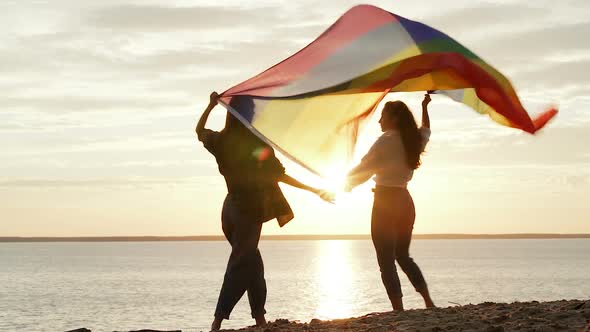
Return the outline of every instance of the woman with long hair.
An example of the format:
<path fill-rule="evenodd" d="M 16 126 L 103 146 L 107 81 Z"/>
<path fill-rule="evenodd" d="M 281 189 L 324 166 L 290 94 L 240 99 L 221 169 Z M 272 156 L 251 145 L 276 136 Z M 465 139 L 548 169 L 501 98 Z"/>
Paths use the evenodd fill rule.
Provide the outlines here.
<path fill-rule="evenodd" d="M 283 166 L 275 156 L 272 148 L 256 136 L 236 118 L 227 112 L 225 127 L 219 132 L 204 128 L 211 110 L 218 104 L 219 95 L 214 91 L 210 97 L 210 103 L 202 115 L 196 127 L 196 131 L 198 138 L 217 161 L 219 172 L 224 176 L 228 192 L 224 202 L 221 217 L 223 232 L 232 248 L 216 308 L 211 330 L 219 330 L 223 319 L 228 319 L 232 310 L 243 295 L 247 292 L 252 316 L 258 326 L 266 324 L 265 313 L 265 305 L 267 292 L 262 258 L 258 246 L 263 223 L 275 218 L 282 226 L 295 217 L 277 182 L 283 182 L 290 185 L 316 194 L 326 201 L 333 201 L 333 195 L 326 192 L 303 184 L 287 175 Z M 252 110 L 253 100 L 247 96 L 232 97 L 229 106 L 235 109 Z"/>
<path fill-rule="evenodd" d="M 429 139 L 430 133 L 430 122 L 427 107 L 431 97 L 427 93 L 422 103 L 422 126 L 418 128 L 416 121 L 406 104 L 401 101 L 392 101 L 385 104 L 379 121 L 383 134 L 373 145 L 358 165 L 348 175 L 347 191 L 363 183 L 375 174 L 374 202 L 371 219 L 371 235 L 381 273 L 382 280 L 394 310 L 403 310 L 402 292 L 395 264 L 395 260 L 408 277 L 416 291 L 421 294 L 427 307 L 434 307 L 426 282 L 420 269 L 409 254 L 409 250 L 415 217 L 415 207 L 411 196 L 407 189 L 407 183 L 412 179 L 413 173 L 421 164 L 420 157 Z"/>

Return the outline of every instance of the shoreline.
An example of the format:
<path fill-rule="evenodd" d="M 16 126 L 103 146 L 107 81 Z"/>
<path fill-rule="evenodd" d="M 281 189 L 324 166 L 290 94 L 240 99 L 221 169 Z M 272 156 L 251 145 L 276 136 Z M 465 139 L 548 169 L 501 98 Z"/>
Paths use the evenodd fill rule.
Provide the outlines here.
<path fill-rule="evenodd" d="M 106 236 L 60 237 L 30 237 L 10 236 L 0 237 L 0 243 L 37 242 L 169 242 L 214 241 L 227 241 L 222 235 L 205 235 L 203 236 Z M 414 234 L 412 238 L 416 240 L 456 240 L 501 239 L 590 239 L 590 234 L 573 234 L 539 233 L 501 234 L 470 234 L 451 233 L 447 234 Z M 345 234 L 341 235 L 263 235 L 260 241 L 289 241 L 312 240 L 371 240 L 370 235 L 366 234 Z"/>
<path fill-rule="evenodd" d="M 370 331 L 377 332 L 394 331 L 398 332 L 415 331 L 431 331 L 435 332 L 450 331 L 481 331 L 492 332 L 515 331 L 536 331 L 540 332 L 567 331 L 590 332 L 590 299 L 585 300 L 565 300 L 545 302 L 526 302 L 498 303 L 486 302 L 482 303 L 431 309 L 415 309 L 398 312 L 372 313 L 359 317 L 323 321 L 315 319 L 305 323 L 293 322 L 283 319 L 279 319 L 270 323 L 265 327 L 249 327 L 233 330 L 223 331 L 284 331 L 288 332 L 303 331 Z"/>

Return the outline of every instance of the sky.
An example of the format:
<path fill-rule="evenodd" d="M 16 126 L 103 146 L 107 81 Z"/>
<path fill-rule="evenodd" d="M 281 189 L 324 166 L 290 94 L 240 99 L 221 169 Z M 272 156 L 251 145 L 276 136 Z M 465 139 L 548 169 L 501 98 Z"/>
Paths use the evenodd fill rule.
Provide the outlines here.
<path fill-rule="evenodd" d="M 213 90 L 221 92 L 253 76 L 307 45 L 348 9 L 359 2 L 346 0 L 253 1 L 5 1 L 0 2 L 0 17 L 3 27 L 0 45 L 0 236 L 66 236 L 221 235 L 220 212 L 226 189 L 212 157 L 195 138 L 194 127 Z M 430 105 L 432 136 L 422 163 L 409 187 L 417 206 L 415 233 L 590 233 L 590 80 L 586 77 L 590 71 L 590 1 L 479 1 L 463 0 L 433 1 L 389 1 L 365 1 L 411 19 L 420 21 L 449 34 L 509 77 L 530 114 L 536 114 L 557 103 L 561 114 L 536 136 L 501 126 L 457 103 L 436 95 Z M 314 195 L 282 186 L 297 217 L 282 229 L 273 221 L 266 223 L 262 234 L 369 234 L 372 184 L 367 183 L 350 194 L 340 194 L 335 205 L 327 204 Z M 280 155 L 290 175 L 317 186 L 323 182 Z M 360 140 L 357 160 L 379 134 L 376 117 Z M 404 99 L 413 110 L 419 110 L 421 94 L 396 94 L 388 99 Z M 219 130 L 226 112 L 218 105 L 207 126 Z"/>

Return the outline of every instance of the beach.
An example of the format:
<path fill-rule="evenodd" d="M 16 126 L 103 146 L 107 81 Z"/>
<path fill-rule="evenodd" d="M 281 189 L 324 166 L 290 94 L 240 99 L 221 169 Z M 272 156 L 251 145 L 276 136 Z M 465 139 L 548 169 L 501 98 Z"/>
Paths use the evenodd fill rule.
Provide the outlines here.
<path fill-rule="evenodd" d="M 490 332 L 513 331 L 536 331 L 540 332 L 561 331 L 590 331 L 590 300 L 563 300 L 559 301 L 541 302 L 534 301 L 530 302 L 498 303 L 486 302 L 474 305 L 452 306 L 444 308 L 407 310 L 403 312 L 395 312 L 373 313 L 360 317 L 327 321 L 313 320 L 304 323 L 278 319 L 265 327 L 252 327 L 229 331 L 262 331 L 266 332 L 281 331 L 370 331 L 374 332 L 387 331 L 484 331 Z"/>

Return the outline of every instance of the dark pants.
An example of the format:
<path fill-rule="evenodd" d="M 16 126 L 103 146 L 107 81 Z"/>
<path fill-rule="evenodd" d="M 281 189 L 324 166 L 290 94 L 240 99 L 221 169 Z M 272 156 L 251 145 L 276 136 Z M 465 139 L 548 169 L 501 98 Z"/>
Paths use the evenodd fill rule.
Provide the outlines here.
<path fill-rule="evenodd" d="M 383 283 L 390 299 L 403 297 L 395 262 L 396 260 L 399 265 L 417 291 L 426 290 L 427 286 L 419 267 L 409 255 L 409 250 L 415 217 L 415 209 L 413 201 L 407 189 L 401 188 L 377 187 L 375 191 L 374 203 L 372 212 L 371 231 L 372 238 L 375 249 Z"/>
<path fill-rule="evenodd" d="M 235 201 L 228 195 L 224 202 L 222 213 L 222 225 L 223 231 L 232 248 L 215 312 L 215 317 L 229 319 L 230 313 L 246 291 L 247 292 L 253 318 L 265 314 L 265 305 L 267 292 L 262 257 L 257 247 L 261 233 L 262 223 L 248 218 L 240 212 Z"/>

